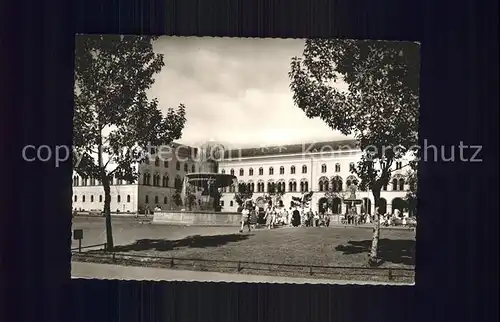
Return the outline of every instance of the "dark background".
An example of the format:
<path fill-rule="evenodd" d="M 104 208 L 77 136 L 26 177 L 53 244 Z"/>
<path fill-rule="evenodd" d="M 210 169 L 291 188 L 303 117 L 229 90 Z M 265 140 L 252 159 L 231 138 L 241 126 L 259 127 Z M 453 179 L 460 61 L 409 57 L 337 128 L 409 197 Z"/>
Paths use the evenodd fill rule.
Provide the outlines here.
<path fill-rule="evenodd" d="M 275 1 L 202 0 L 154 1 L 127 1 L 55 0 L 32 2 L 21 0 L 1 6 L 0 67 L 2 104 L 0 109 L 3 174 L 0 231 L 0 321 L 9 321 L 378 321 L 498 321 L 498 282 L 498 178 L 497 173 L 498 119 L 498 1 L 439 1 L 435 0 Z M 72 137 L 73 50 L 75 33 L 106 33 L 231 36 L 244 37 L 335 37 L 362 39 L 415 40 L 422 42 L 421 126 L 420 137 L 435 145 L 469 144 L 483 146 L 481 163 L 427 163 L 420 166 L 420 214 L 417 241 L 417 274 L 415 287 L 325 286 L 307 285 L 166 283 L 84 280 L 70 280 L 71 165 L 68 161 L 57 169 L 50 163 L 22 162 L 21 150 L 24 145 L 70 145 Z"/>

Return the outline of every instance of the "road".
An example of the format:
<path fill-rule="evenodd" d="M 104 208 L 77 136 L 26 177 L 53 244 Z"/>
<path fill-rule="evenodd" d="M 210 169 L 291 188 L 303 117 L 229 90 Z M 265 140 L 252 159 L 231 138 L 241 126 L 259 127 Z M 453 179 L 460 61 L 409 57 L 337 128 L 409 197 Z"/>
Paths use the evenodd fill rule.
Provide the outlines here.
<path fill-rule="evenodd" d="M 377 285 L 386 285 L 387 283 L 353 281 L 340 281 L 324 279 L 289 278 L 283 277 L 240 274 L 179 270 L 157 268 L 125 266 L 104 264 L 77 262 L 72 262 L 72 278 L 97 279 L 143 280 L 158 281 L 202 281 L 206 282 L 267 283 L 313 284 L 337 284 L 346 285 L 350 284 Z M 394 285 L 412 285 L 399 283 Z"/>

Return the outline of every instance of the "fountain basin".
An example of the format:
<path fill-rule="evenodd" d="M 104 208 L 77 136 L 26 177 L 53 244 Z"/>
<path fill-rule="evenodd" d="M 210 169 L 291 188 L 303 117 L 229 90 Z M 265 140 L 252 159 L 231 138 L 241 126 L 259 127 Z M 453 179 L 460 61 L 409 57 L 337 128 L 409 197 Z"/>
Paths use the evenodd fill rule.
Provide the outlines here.
<path fill-rule="evenodd" d="M 154 212 L 153 220 L 153 224 L 179 225 L 192 226 L 240 226 L 241 214 L 237 213 L 224 212 L 224 213 L 213 211 L 181 211 L 172 210 L 168 211 Z"/>

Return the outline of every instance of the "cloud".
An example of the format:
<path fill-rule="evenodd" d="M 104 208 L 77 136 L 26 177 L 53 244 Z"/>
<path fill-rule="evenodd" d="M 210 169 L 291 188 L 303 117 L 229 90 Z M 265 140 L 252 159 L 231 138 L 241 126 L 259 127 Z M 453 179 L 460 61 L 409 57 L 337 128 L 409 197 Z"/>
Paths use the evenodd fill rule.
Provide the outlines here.
<path fill-rule="evenodd" d="M 252 146 L 275 145 L 323 140 L 345 139 L 341 134 L 327 127 L 324 122 L 318 119 L 308 119 L 302 111 L 294 105 L 289 85 L 288 73 L 291 58 L 302 54 L 304 41 L 296 39 L 281 39 L 189 37 L 160 37 L 154 44 L 155 52 L 164 54 L 165 67 L 155 78 L 155 82 L 148 95 L 158 98 L 162 110 L 177 106 L 181 103 L 186 105 L 187 122 L 180 143 L 195 145 L 211 139 L 237 146 Z"/>

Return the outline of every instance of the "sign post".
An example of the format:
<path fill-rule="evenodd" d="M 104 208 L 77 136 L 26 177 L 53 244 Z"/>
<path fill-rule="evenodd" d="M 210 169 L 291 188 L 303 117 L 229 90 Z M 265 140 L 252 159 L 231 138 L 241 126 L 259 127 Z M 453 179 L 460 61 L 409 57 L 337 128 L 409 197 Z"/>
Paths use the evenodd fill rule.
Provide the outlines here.
<path fill-rule="evenodd" d="M 79 253 L 81 253 L 81 244 L 83 237 L 83 230 L 81 229 L 74 229 L 73 234 L 73 238 L 74 240 L 78 240 L 78 245 L 79 243 L 78 250 L 79 248 Z"/>

